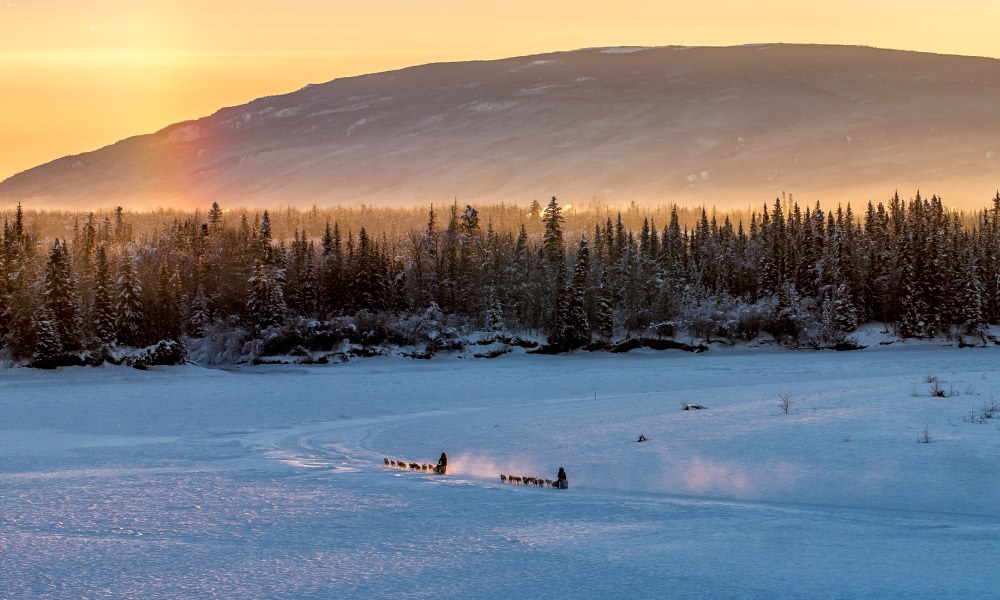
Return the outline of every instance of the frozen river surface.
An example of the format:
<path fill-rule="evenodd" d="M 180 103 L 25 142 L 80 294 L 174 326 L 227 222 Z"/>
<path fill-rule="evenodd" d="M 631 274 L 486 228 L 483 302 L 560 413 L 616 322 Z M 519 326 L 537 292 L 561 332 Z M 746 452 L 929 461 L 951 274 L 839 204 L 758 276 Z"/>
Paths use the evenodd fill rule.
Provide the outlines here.
<path fill-rule="evenodd" d="M 1000 391 L 1000 349 L 887 348 L 848 353 L 769 352 L 637 353 L 628 355 L 510 356 L 488 361 L 377 359 L 320 367 L 257 367 L 224 371 L 182 366 L 142 372 L 126 368 L 0 371 L 0 598 L 614 598 L 995 598 L 1000 538 L 1000 420 L 974 420 Z M 554 478 L 559 465 L 566 467 L 572 488 L 567 491 L 500 485 L 499 473 Z M 442 450 L 451 458 L 448 476 L 387 470 L 382 457 L 434 463 Z M 931 397 L 930 376 L 953 397 Z M 777 402 L 782 392 L 795 399 L 787 416 Z M 684 402 L 703 404 L 706 410 L 681 411 Z M 917 443 L 926 429 L 931 443 Z"/>

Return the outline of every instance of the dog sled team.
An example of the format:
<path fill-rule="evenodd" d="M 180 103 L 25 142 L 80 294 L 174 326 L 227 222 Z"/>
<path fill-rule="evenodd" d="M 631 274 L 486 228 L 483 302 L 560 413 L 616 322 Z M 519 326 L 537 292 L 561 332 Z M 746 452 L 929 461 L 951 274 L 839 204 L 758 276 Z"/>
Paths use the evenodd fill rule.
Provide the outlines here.
<path fill-rule="evenodd" d="M 442 475 L 447 474 L 447 455 L 443 451 L 437 464 L 425 464 L 401 460 L 391 459 L 387 457 L 384 458 L 384 463 L 386 467 L 392 468 L 438 474 Z"/>
<path fill-rule="evenodd" d="M 523 476 L 500 474 L 500 480 L 502 484 L 524 485 L 528 486 L 545 487 L 550 487 L 558 489 L 568 489 L 568 481 L 564 468 L 560 467 L 556 480 L 548 479 L 544 479 L 539 477 Z"/>
<path fill-rule="evenodd" d="M 549 487 L 559 489 L 568 489 L 568 482 L 565 469 L 560 467 L 555 480 L 536 477 L 500 474 L 500 481 L 504 484 L 523 485 L 541 487 Z M 412 462 L 384 457 L 384 463 L 386 467 L 421 472 L 447 475 L 447 454 L 443 451 L 437 465 Z"/>

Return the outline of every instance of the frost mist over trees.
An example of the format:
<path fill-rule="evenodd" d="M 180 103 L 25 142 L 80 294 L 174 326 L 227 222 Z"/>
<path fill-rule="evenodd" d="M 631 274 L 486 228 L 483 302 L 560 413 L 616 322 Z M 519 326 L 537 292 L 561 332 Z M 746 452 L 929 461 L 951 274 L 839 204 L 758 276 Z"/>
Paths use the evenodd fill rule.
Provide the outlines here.
<path fill-rule="evenodd" d="M 224 212 L 216 203 L 207 214 L 113 212 L 109 215 L 12 212 L 5 220 L 0 268 L 0 340 L 13 359 L 43 365 L 102 360 L 115 348 L 148 346 L 162 340 L 182 342 L 208 337 L 262 351 L 329 350 L 344 340 L 363 345 L 423 346 L 428 356 L 457 342 L 460 331 L 544 335 L 548 352 L 600 347 L 629 337 L 675 337 L 695 341 L 752 339 L 765 332 L 791 346 L 834 346 L 863 323 L 884 321 L 905 337 L 982 335 L 986 325 L 1000 323 L 1000 192 L 990 207 L 969 215 L 952 212 L 937 197 L 869 203 L 861 215 L 848 206 L 802 206 L 782 197 L 748 215 L 671 207 L 644 212 L 633 206 L 623 212 L 576 211 L 567 215 L 555 197 L 544 206 L 432 207 L 428 210 L 376 209 L 264 213 Z M 276 225 L 291 236 L 275 240 Z"/>

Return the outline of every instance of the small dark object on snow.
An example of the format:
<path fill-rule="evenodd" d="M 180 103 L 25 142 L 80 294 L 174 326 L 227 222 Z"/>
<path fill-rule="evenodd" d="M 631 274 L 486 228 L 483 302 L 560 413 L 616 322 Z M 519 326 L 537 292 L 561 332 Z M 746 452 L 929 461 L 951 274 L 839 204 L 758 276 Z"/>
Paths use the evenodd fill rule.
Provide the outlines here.
<path fill-rule="evenodd" d="M 693 403 L 682 403 L 683 410 L 687 411 L 688 410 L 700 410 L 705 408 L 704 406 L 699 404 Z"/>
<path fill-rule="evenodd" d="M 560 467 L 558 473 L 557 480 L 553 486 L 559 489 L 568 489 L 568 482 L 565 470 L 563 467 Z"/>
<path fill-rule="evenodd" d="M 446 474 L 447 468 L 447 456 L 445 452 L 442 452 L 441 456 L 438 463 L 436 472 L 443 475 Z"/>
<path fill-rule="evenodd" d="M 640 435 L 637 441 L 641 443 L 647 441 L 647 439 L 644 435 Z"/>

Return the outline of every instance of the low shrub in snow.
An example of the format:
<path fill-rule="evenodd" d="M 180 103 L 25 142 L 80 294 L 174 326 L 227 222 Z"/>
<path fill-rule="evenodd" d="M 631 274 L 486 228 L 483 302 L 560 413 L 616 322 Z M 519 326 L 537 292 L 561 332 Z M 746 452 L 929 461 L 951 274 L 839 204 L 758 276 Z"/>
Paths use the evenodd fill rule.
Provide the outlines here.
<path fill-rule="evenodd" d="M 188 348 L 189 358 L 196 363 L 209 365 L 246 363 L 252 359 L 253 353 L 258 347 L 245 329 L 236 324 L 226 324 L 216 323 L 206 329 L 204 337 L 197 339 L 188 339 Z"/>
<path fill-rule="evenodd" d="M 174 340 L 164 340 L 155 344 L 139 350 L 124 359 L 122 363 L 141 369 L 156 365 L 177 365 L 186 363 L 187 355 L 184 343 Z"/>
<path fill-rule="evenodd" d="M 788 414 L 791 407 L 795 402 L 793 397 L 789 394 L 785 393 L 781 393 L 779 396 L 779 405 L 782 410 L 784 414 Z"/>

